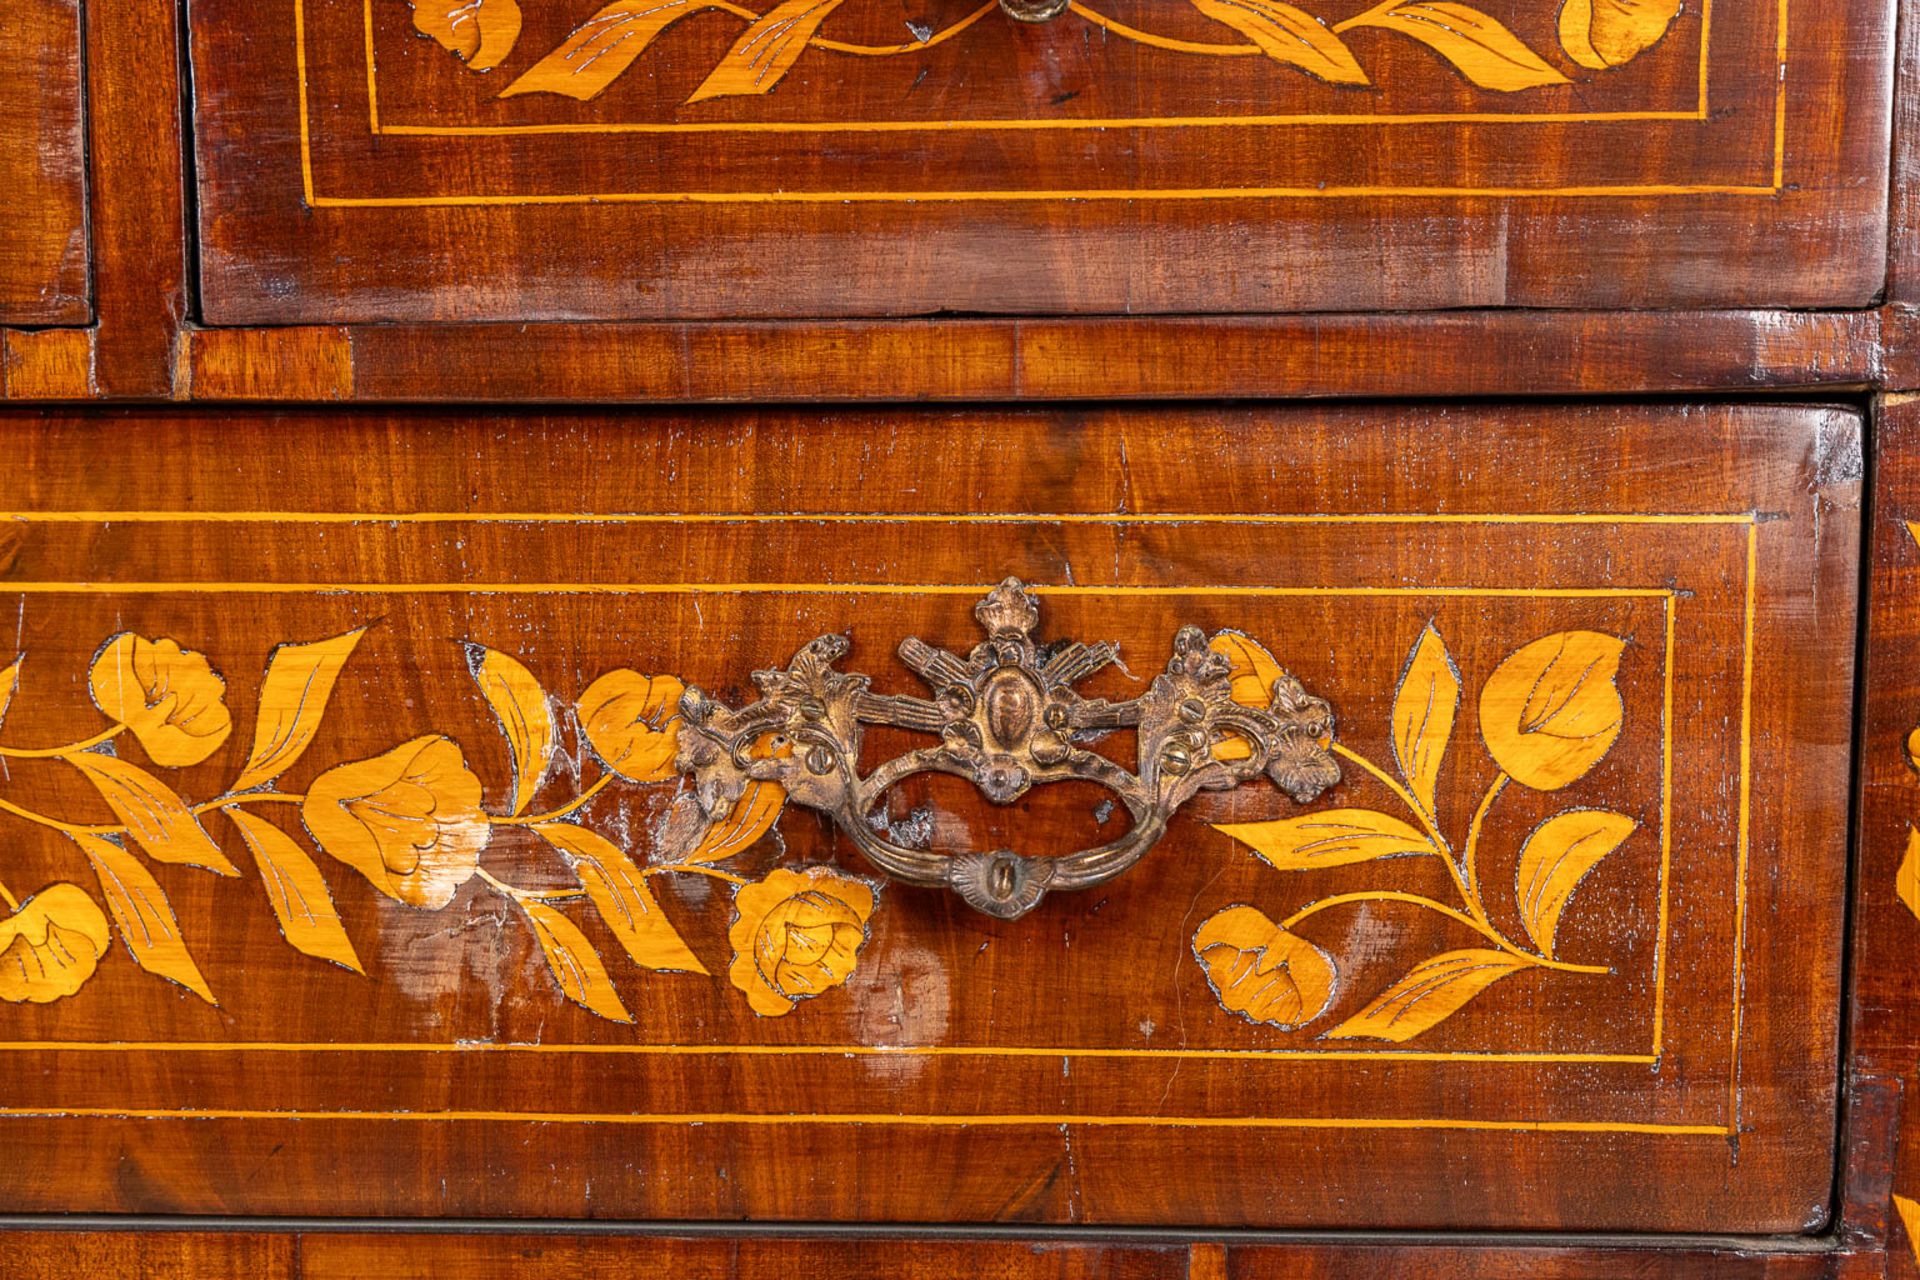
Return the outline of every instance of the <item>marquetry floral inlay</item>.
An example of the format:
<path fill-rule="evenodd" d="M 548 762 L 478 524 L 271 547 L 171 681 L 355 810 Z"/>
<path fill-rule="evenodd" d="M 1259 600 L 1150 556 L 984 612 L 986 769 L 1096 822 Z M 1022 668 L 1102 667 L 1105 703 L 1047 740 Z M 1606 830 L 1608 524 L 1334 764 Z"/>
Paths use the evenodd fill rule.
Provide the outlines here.
<path fill-rule="evenodd" d="M 59 761 L 90 781 L 118 822 L 101 825 L 71 821 L 0 799 L 0 810 L 65 835 L 91 865 L 105 910 L 79 885 L 59 881 L 21 900 L 0 885 L 10 915 L 0 922 L 0 1000 L 43 1003 L 76 994 L 93 975 L 109 944 L 108 914 L 136 964 L 215 1002 L 168 897 L 146 863 L 191 865 L 225 876 L 241 874 L 203 823 L 216 813 L 234 828 L 252 858 L 287 943 L 305 954 L 365 972 L 311 848 L 350 869 L 387 900 L 426 912 L 446 909 L 475 880 L 516 907 L 565 997 L 610 1020 L 631 1020 L 600 953 L 567 909 L 584 902 L 634 963 L 647 970 L 709 973 L 661 908 L 651 882 L 674 875 L 711 877 L 737 889 L 732 980 L 759 1014 L 775 1016 L 848 978 L 863 942 L 876 893 L 865 881 L 821 868 L 777 870 L 759 883 L 711 865 L 746 849 L 770 829 L 786 799 L 777 784 L 755 782 L 731 806 L 709 816 L 687 796 L 671 807 L 660 844 L 673 853 L 642 868 L 626 850 L 578 820 L 579 810 L 617 779 L 637 785 L 676 784 L 683 684 L 672 677 L 613 670 L 588 685 L 570 716 L 605 771 L 570 800 L 547 813 L 528 810 L 562 746 L 563 718 L 541 683 L 515 657 L 477 645 L 467 646 L 467 666 L 511 750 L 512 776 L 496 803 L 454 739 L 432 732 L 321 771 L 302 795 L 275 786 L 315 740 L 341 670 L 365 634 L 356 630 L 329 639 L 275 648 L 263 677 L 251 752 L 227 791 L 193 804 L 152 770 L 190 767 L 212 757 L 234 730 L 226 685 L 204 655 L 169 639 L 119 634 L 103 645 L 88 674 L 92 698 L 109 724 L 80 741 L 47 748 L 0 747 L 0 757 Z M 531 829 L 574 876 L 574 889 L 538 890 L 511 884 L 482 865 L 495 831 L 504 825 Z M 0 720 L 15 694 L 24 658 L 0 671 Z M 261 810 L 295 806 L 308 844 Z M 792 747 L 771 735 L 754 754 L 789 755 Z M 146 755 L 146 767 L 122 752 L 129 745 Z"/>
<path fill-rule="evenodd" d="M 1610 966 L 1562 960 L 1557 941 L 1562 917 L 1581 882 L 1635 833 L 1635 820 L 1603 809 L 1567 808 L 1546 819 L 1527 836 L 1519 854 L 1512 907 L 1526 935 L 1517 939 L 1494 922 L 1479 868 L 1487 817 L 1511 784 L 1552 793 L 1579 781 L 1608 755 L 1622 731 L 1625 709 L 1615 681 L 1624 643 L 1591 630 L 1554 633 L 1516 650 L 1480 687 L 1478 710 L 1483 745 L 1497 769 L 1461 839 L 1443 833 L 1436 797 L 1439 774 L 1451 746 L 1463 679 L 1438 631 L 1429 625 L 1415 642 L 1393 702 L 1391 730 L 1393 773 L 1337 742 L 1332 751 L 1356 764 L 1398 799 L 1407 816 L 1360 808 L 1339 808 L 1271 821 L 1218 827 L 1279 871 L 1313 872 L 1394 858 L 1435 858 L 1445 865 L 1460 905 L 1397 889 L 1369 889 L 1320 897 L 1276 922 L 1253 905 L 1234 905 L 1205 921 L 1193 937 L 1193 951 L 1223 1007 L 1249 1020 L 1292 1030 L 1327 1015 L 1340 991 L 1338 960 L 1298 931 L 1320 913 L 1369 904 L 1432 912 L 1480 938 L 1476 945 L 1423 959 L 1323 1035 L 1327 1038 L 1407 1042 L 1456 1013 L 1495 984 L 1524 972 L 1609 974 Z M 1279 676 L 1278 664 L 1256 642 L 1235 636 L 1228 650 L 1236 665 L 1236 697 L 1252 697 Z"/>
<path fill-rule="evenodd" d="M 504 901 L 540 948 L 561 994 L 605 1019 L 632 1021 L 605 957 L 582 925 L 591 919 L 643 971 L 712 974 L 664 910 L 655 886 L 668 878 L 707 877 L 733 890 L 725 976 L 758 1016 L 777 1017 L 846 982 L 859 964 L 878 902 L 877 884 L 830 866 L 779 866 L 756 879 L 717 866 L 766 836 L 786 806 L 801 753 L 816 765 L 804 715 L 797 729 L 768 713 L 730 747 L 740 777 L 723 788 L 702 772 L 696 720 L 712 711 L 677 677 L 620 669 L 601 674 L 566 709 L 516 657 L 469 643 L 464 664 L 508 747 L 507 777 L 483 779 L 454 738 L 428 728 L 371 754 L 326 764 L 301 793 L 277 785 L 315 742 L 341 672 L 365 636 L 360 630 L 273 649 L 260 685 L 247 757 L 224 792 L 195 804 L 160 774 L 209 761 L 247 717 L 205 655 L 174 640 L 123 633 L 105 641 L 87 677 L 105 724 L 79 740 L 52 747 L 0 747 L 0 757 L 69 767 L 94 788 L 114 822 L 77 821 L 0 798 L 0 810 L 62 835 L 93 869 L 98 895 L 62 879 L 19 899 L 0 884 L 0 1000 L 43 1003 L 74 995 L 93 977 L 116 931 L 136 964 L 215 1002 L 152 863 L 240 875 L 206 823 L 226 823 L 250 856 L 287 943 L 307 955 L 365 972 L 321 867 L 331 861 L 400 909 L 446 911 L 475 887 Z M 1335 756 L 1347 758 L 1397 799 L 1405 814 L 1345 806 L 1220 829 L 1280 871 L 1317 871 L 1400 857 L 1439 859 L 1450 875 L 1458 905 L 1389 887 L 1326 895 L 1278 919 L 1247 903 L 1217 911 L 1192 937 L 1193 953 L 1223 1008 L 1252 1022 L 1291 1029 L 1316 1023 L 1340 1002 L 1344 959 L 1313 937 L 1313 916 L 1360 903 L 1436 913 L 1478 941 L 1422 959 L 1324 1035 L 1405 1042 L 1435 1026 L 1495 984 L 1523 972 L 1608 974 L 1608 965 L 1562 959 L 1557 943 L 1562 917 L 1581 882 L 1635 833 L 1635 820 L 1600 808 L 1569 807 L 1540 823 L 1519 850 L 1512 908 L 1524 936 L 1497 925 L 1478 866 L 1488 816 L 1510 785 L 1555 793 L 1587 775 L 1612 751 L 1625 719 L 1616 677 L 1624 642 L 1590 630 L 1552 633 L 1516 650 L 1478 690 L 1481 741 L 1496 770 L 1465 833 L 1443 832 L 1436 794 L 1462 694 L 1462 675 L 1431 625 L 1417 639 L 1392 703 L 1392 772 L 1334 740 L 1330 709 L 1306 695 L 1261 644 L 1238 632 L 1192 633 L 1173 670 L 1217 668 L 1222 729 L 1206 748 L 1219 790 L 1259 769 L 1302 804 L 1340 781 Z M 649 841 L 594 825 L 588 805 L 611 786 L 675 788 Z M 536 836 L 570 886 L 534 889 L 487 860 L 498 831 L 515 826 Z M 600 767 L 556 807 L 533 807 L 570 740 Z M 1243 735 L 1292 698 L 1316 721 L 1310 736 L 1256 744 Z M 25 658 L 0 671 L 0 720 L 15 694 Z M 1032 627 L 1033 601 L 1010 583 L 981 607 L 1022 603 Z M 792 673 L 761 672 L 755 680 L 777 692 Z M 1086 648 L 1046 648 L 1051 663 Z"/>
<path fill-rule="evenodd" d="M 1191 56 L 1222 57 L 1253 55 L 1336 85 L 1362 87 L 1373 83 L 1352 36 L 1369 31 L 1419 42 L 1478 88 L 1507 93 L 1569 82 L 1567 71 L 1604 71 L 1627 64 L 1663 38 L 1683 9 L 1683 0 L 1565 0 L 1557 5 L 1557 34 L 1565 71 L 1492 15 L 1457 0 L 1387 0 L 1343 17 L 1277 0 L 1190 0 L 1205 18 L 1239 36 L 1238 40 L 1195 41 L 1138 28 L 1082 3 L 1071 3 L 1064 12 L 1107 37 Z M 907 23 L 912 39 L 883 46 L 832 39 L 824 30 L 844 0 L 785 0 L 763 11 L 726 0 L 614 0 L 585 16 L 560 44 L 517 73 L 498 95 L 555 94 L 582 100 L 593 99 L 629 70 L 651 44 L 683 19 L 706 13 L 725 13 L 745 28 L 686 102 L 766 94 L 773 90 L 809 50 L 866 57 L 913 56 L 962 36 L 984 20 L 1007 20 L 992 0 L 942 30 Z M 522 30 L 520 0 L 409 0 L 414 27 L 479 72 L 508 63 Z M 1541 16 L 1552 20 L 1556 5 L 1541 5 Z"/>

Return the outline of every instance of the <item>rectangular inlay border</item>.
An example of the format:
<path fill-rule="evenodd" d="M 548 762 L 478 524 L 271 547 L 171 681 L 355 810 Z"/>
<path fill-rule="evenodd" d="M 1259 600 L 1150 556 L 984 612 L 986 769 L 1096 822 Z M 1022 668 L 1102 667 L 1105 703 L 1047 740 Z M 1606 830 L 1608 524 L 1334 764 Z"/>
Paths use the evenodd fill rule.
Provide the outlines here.
<path fill-rule="evenodd" d="M 303 198 L 313 208 L 479 207 L 619 203 L 864 203 L 1038 202 L 1134 200 L 1329 199 L 1393 197 L 1658 197 L 1704 195 L 1775 196 L 1785 190 L 1790 0 L 1777 0 L 1777 65 L 1770 172 L 1750 183 L 1635 183 L 1550 186 L 1346 185 L 1015 189 L 995 190 L 565 192 L 534 194 L 442 194 L 394 196 L 339 196 L 319 191 L 314 172 L 305 0 L 293 0 Z M 1072 121 L 1029 121 L 729 123 L 442 127 L 386 123 L 379 116 L 370 0 L 363 0 L 368 136 L 459 137 L 625 133 L 807 133 L 1021 131 L 1063 129 L 1194 128 L 1452 124 L 1667 122 L 1707 123 L 1711 118 L 1709 101 L 1712 1 L 1703 8 L 1699 68 L 1699 103 L 1694 111 L 1542 114 L 1480 112 L 1352 116 L 1342 114 L 1252 117 L 1177 117 Z"/>
<path fill-rule="evenodd" d="M 901 516 L 866 514 L 313 513 L 124 511 L 0 513 L 0 519 L 47 523 L 714 523 L 842 523 L 1337 524 L 1708 525 L 1744 528 L 1746 563 L 1743 600 L 1738 818 L 1732 986 L 1733 996 L 1726 1119 L 1718 1124 L 1417 1118 L 1218 1116 L 685 1113 L 670 1114 L 314 1109 L 0 1107 L 0 1116 L 271 1119 L 302 1118 L 646 1124 L 858 1124 L 940 1126 L 1074 1125 L 1177 1128 L 1436 1129 L 1725 1136 L 1739 1132 L 1739 1071 L 1751 814 L 1752 693 L 1758 585 L 1758 517 L 1752 513 L 1659 515 L 1337 514 L 1270 515 L 928 514 Z M 1579 1063 L 1656 1064 L 1663 1052 L 1672 815 L 1672 715 L 1675 618 L 1679 593 L 1673 588 L 1487 588 L 1465 587 L 1352 588 L 1035 586 L 1035 595 L 1200 596 L 1270 597 L 1316 595 L 1662 599 L 1664 611 L 1661 836 L 1653 1050 L 1650 1054 L 1520 1054 L 1408 1051 L 1065 1049 L 1042 1047 L 949 1047 L 654 1045 L 29 1041 L 0 1043 L 2 1052 L 521 1053 L 692 1056 L 872 1056 L 1216 1059 L 1290 1062 L 1327 1061 Z M 312 593 L 372 594 L 449 593 L 719 594 L 764 593 L 978 595 L 981 584 L 653 584 L 149 582 L 13 582 L 0 589 L 14 594 Z"/>

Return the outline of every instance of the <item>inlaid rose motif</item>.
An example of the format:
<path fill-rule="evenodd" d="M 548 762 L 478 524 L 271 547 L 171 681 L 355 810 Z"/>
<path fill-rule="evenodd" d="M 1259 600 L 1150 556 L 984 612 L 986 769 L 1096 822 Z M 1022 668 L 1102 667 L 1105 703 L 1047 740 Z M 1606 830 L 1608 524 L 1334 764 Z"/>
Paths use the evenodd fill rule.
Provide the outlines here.
<path fill-rule="evenodd" d="M 414 739 L 382 755 L 326 771 L 309 788 L 300 813 L 319 848 L 362 873 L 378 890 L 407 905 L 435 909 L 446 906 L 477 870 L 479 854 L 488 842 L 490 823 L 481 808 L 482 783 L 467 765 L 457 744 L 444 736 L 434 735 Z"/>
<path fill-rule="evenodd" d="M 0 923 L 0 999 L 12 1002 L 47 1003 L 77 993 L 93 974 L 109 943 L 108 923 L 101 909 L 82 889 L 68 882 L 50 886 L 23 903 L 13 915 Z"/>
<path fill-rule="evenodd" d="M 155 763 L 167 767 L 186 767 L 202 762 L 220 748 L 232 731 L 232 718 L 224 702 L 225 684 L 201 653 L 183 649 L 171 639 L 149 640 L 129 632 L 112 637 L 96 656 L 88 676 L 94 701 L 107 716 L 126 725 Z"/>
<path fill-rule="evenodd" d="M 775 1018 L 790 1013 L 796 1004 L 843 983 L 853 973 L 858 953 L 867 939 L 867 922 L 876 904 L 872 888 L 865 883 L 823 866 L 803 870 L 775 869 L 762 881 L 742 886 L 735 895 L 736 918 L 728 935 L 735 954 L 728 975 L 733 984 L 745 993 L 754 1011 Z"/>

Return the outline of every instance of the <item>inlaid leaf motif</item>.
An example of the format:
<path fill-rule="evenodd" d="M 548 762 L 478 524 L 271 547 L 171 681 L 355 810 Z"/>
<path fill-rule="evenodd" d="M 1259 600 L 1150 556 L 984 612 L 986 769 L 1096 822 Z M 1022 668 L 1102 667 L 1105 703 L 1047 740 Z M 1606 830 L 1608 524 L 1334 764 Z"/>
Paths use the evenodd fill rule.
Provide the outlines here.
<path fill-rule="evenodd" d="M 238 875 L 238 870 L 212 840 L 183 800 L 155 777 L 131 763 L 110 755 L 85 752 L 62 757 L 91 781 L 134 840 L 156 862 L 196 865 L 226 876 Z"/>
<path fill-rule="evenodd" d="M 98 653 L 89 671 L 89 690 L 97 706 L 112 720 L 126 725 L 155 764 L 170 768 L 187 767 L 205 760 L 223 745 L 231 732 L 232 720 L 224 701 L 225 680 L 212 670 L 205 656 L 168 639 L 148 639 L 128 632 L 113 636 Z"/>
<path fill-rule="evenodd" d="M 545 691 L 522 663 L 506 654 L 477 645 L 468 646 L 468 665 L 495 715 L 509 743 L 515 771 L 511 815 L 520 815 L 531 801 L 551 763 L 557 741 L 556 726 Z"/>
<path fill-rule="evenodd" d="M 1910 767 L 1920 772 L 1920 726 L 1917 726 L 1908 736 L 1905 741 L 1905 756 Z"/>
<path fill-rule="evenodd" d="M 233 791 L 249 790 L 273 780 L 299 760 L 316 735 L 339 674 L 365 632 L 363 627 L 322 641 L 278 645 L 270 657 L 262 683 L 252 750 Z"/>
<path fill-rule="evenodd" d="M 584 101 L 595 97 L 616 80 L 664 29 L 683 18 L 718 6 L 710 0 L 615 0 L 576 28 L 559 47 L 542 59 L 500 93 L 502 98 L 532 93 L 555 93 Z"/>
<path fill-rule="evenodd" d="M 269 901 L 286 941 L 299 951 L 360 973 L 366 972 L 344 928 L 330 892 L 314 861 L 281 829 L 265 819 L 232 805 L 223 810 L 241 833 L 259 869 Z"/>
<path fill-rule="evenodd" d="M 771 91 L 796 62 L 821 24 L 844 0 L 785 0 L 753 24 L 688 100 L 689 104 L 723 96 L 761 94 Z"/>
<path fill-rule="evenodd" d="M 1285 676 L 1285 672 L 1265 648 L 1248 636 L 1234 631 L 1221 631 L 1211 638 L 1209 648 L 1229 659 L 1231 697 L 1238 704 L 1266 709 L 1273 703 L 1274 683 Z M 1253 753 L 1252 744 L 1239 734 L 1228 734 L 1215 742 L 1212 751 L 1214 758 L 1227 762 L 1249 759 Z"/>
<path fill-rule="evenodd" d="M 1228 658 L 1230 665 L 1231 697 L 1241 705 L 1266 709 L 1272 704 L 1275 683 L 1285 676 L 1285 671 L 1264 646 L 1242 633 L 1235 631 L 1220 631 L 1211 638 L 1208 648 Z"/>
<path fill-rule="evenodd" d="M 785 803 L 785 791 L 779 784 L 768 781 L 749 781 L 726 817 L 712 824 L 695 848 L 683 857 L 683 861 L 703 864 L 722 860 L 746 849 L 757 841 L 773 826 Z"/>
<path fill-rule="evenodd" d="M 1683 0 L 1565 0 L 1559 15 L 1559 30 L 1562 47 L 1577 64 L 1598 71 L 1626 64 L 1664 37 L 1683 6 Z"/>
<path fill-rule="evenodd" d="M 1456 1012 L 1497 981 L 1527 966 L 1529 962 L 1495 950 L 1473 949 L 1443 954 L 1421 963 L 1359 1013 L 1325 1034 L 1332 1039 L 1362 1038 L 1404 1042 L 1428 1030 Z"/>
<path fill-rule="evenodd" d="M 682 720 L 678 706 L 685 690 L 682 681 L 670 676 L 647 676 L 621 668 L 597 678 L 580 697 L 576 711 L 582 730 L 597 756 L 613 771 L 631 781 L 643 783 L 663 781 L 676 775 L 674 766 Z"/>
<path fill-rule="evenodd" d="M 1411 652 L 1398 687 L 1392 711 L 1392 748 L 1396 762 L 1414 797 L 1429 816 L 1434 815 L 1437 778 L 1453 732 L 1461 691 L 1460 675 L 1437 630 L 1428 624 Z"/>
<path fill-rule="evenodd" d="M 1496 19 L 1467 5 L 1443 0 L 1389 0 L 1383 4 L 1341 24 L 1339 28 L 1370 27 L 1396 32 L 1425 43 L 1478 87 L 1508 92 L 1564 83 L 1568 80 Z"/>
<path fill-rule="evenodd" d="M 534 830 L 561 851 L 599 914 L 633 961 L 647 969 L 704 974 L 709 972 L 687 946 L 664 913 L 635 863 L 608 840 L 588 828 L 564 822 L 536 823 Z"/>
<path fill-rule="evenodd" d="M 1426 835 L 1401 820 L 1373 810 L 1338 809 L 1272 821 L 1246 824 L 1215 824 L 1216 829 L 1253 849 L 1261 857 L 1280 871 L 1309 870 L 1401 856 L 1436 853 L 1435 848 Z"/>
<path fill-rule="evenodd" d="M 13 914 L 0 923 L 0 1001 L 46 1003 L 77 993 L 94 972 L 111 939 L 105 915 L 85 891 L 70 883 L 57 883 L 39 891 L 20 905 Z"/>
<path fill-rule="evenodd" d="M 1558 924 L 1568 899 L 1589 872 L 1624 842 L 1639 825 L 1622 814 L 1598 810 L 1570 810 L 1547 819 L 1530 834 L 1523 846 L 1516 874 L 1516 897 L 1523 925 L 1537 948 L 1550 959 L 1554 956 Z"/>
<path fill-rule="evenodd" d="M 1910 828 L 1907 846 L 1903 860 L 1896 874 L 1895 889 L 1897 896 L 1916 917 L 1920 919 L 1920 829 Z"/>
<path fill-rule="evenodd" d="M 1920 1202 L 1896 1194 L 1892 1198 L 1900 1220 L 1907 1234 L 1909 1245 L 1913 1252 L 1916 1264 L 1920 1266 Z"/>
<path fill-rule="evenodd" d="M 1234 906 L 1217 913 L 1200 926 L 1191 944 L 1222 1007 L 1255 1023 L 1265 1023 L 1290 1030 L 1316 1019 L 1332 1002 L 1337 974 L 1332 960 L 1324 951 L 1280 926 L 1252 906 Z"/>
<path fill-rule="evenodd" d="M 1370 81 L 1345 44 L 1319 20 L 1295 6 L 1275 0 L 1193 0 L 1202 13 L 1241 32 L 1271 58 L 1299 68 L 1328 81 L 1340 84 L 1365 85 Z"/>
<path fill-rule="evenodd" d="M 631 1023 L 632 1017 L 622 1002 L 601 960 L 584 934 L 560 911 L 536 900 L 521 897 L 519 904 L 526 913 L 552 973 L 566 997 L 597 1015 L 616 1022 Z"/>
<path fill-rule="evenodd" d="M 1503 662 L 1483 688 L 1480 699 L 1481 729 L 1490 754 L 1505 772 L 1527 787 L 1549 792 L 1566 786 L 1585 775 L 1605 757 L 1621 733 L 1625 708 L 1615 681 L 1625 642 L 1615 637 L 1587 630 L 1552 634 L 1522 648 Z"/>
<path fill-rule="evenodd" d="M 182 985 L 209 1003 L 218 1005 L 186 946 L 177 919 L 162 888 L 139 861 L 111 840 L 81 832 L 69 833 L 89 859 L 121 937 L 133 959 L 144 969 Z"/>
<path fill-rule="evenodd" d="M 0 672 L 0 723 L 4 722 L 6 714 L 17 688 L 19 675 L 24 659 L 23 655 L 16 658 L 12 664 Z"/>
<path fill-rule="evenodd" d="M 496 66 L 510 54 L 521 31 L 522 15 L 517 0 L 409 0 L 415 28 L 457 56 L 474 71 L 486 71 Z"/>

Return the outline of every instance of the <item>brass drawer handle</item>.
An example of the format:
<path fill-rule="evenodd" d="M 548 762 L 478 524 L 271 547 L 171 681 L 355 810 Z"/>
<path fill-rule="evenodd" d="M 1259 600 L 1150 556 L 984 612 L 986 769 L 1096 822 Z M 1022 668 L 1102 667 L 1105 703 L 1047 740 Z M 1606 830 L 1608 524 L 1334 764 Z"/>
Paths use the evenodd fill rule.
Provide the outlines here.
<path fill-rule="evenodd" d="M 1174 813 L 1198 792 L 1228 790 L 1265 774 L 1302 805 L 1315 799 L 1341 776 L 1330 752 L 1333 710 L 1288 675 L 1274 681 L 1267 709 L 1234 701 L 1230 661 L 1193 625 L 1179 629 L 1167 668 L 1140 697 L 1122 702 L 1082 698 L 1072 687 L 1117 660 L 1114 644 L 1037 643 L 1038 604 L 1019 581 L 1009 578 L 974 608 L 988 638 L 964 658 L 909 637 L 897 648 L 900 659 L 932 687 L 933 698 L 872 694 L 868 677 L 833 670 L 850 645 L 840 634 L 820 637 L 803 648 L 785 671 L 754 672 L 762 699 L 736 712 L 690 687 L 680 703 L 687 727 L 677 765 L 707 797 L 737 795 L 749 780 L 775 780 L 796 804 L 828 814 L 874 867 L 900 883 L 952 889 L 978 910 L 1005 920 L 1025 915 L 1051 890 L 1088 888 L 1107 882 L 1137 863 L 1160 839 Z M 1127 807 L 1134 827 L 1118 841 L 1056 857 L 1026 857 L 1009 850 L 947 854 L 904 846 L 884 836 L 869 819 L 894 785 L 930 771 L 968 779 L 994 804 L 1011 805 L 1036 785 L 1082 780 L 1106 787 Z M 936 735 L 940 743 L 897 756 L 862 777 L 857 766 L 864 725 L 881 725 Z M 1137 768 L 1133 772 L 1083 745 L 1118 729 L 1137 734 Z"/>
<path fill-rule="evenodd" d="M 1000 0 L 1000 6 L 1007 15 L 1021 22 L 1036 23 L 1049 21 L 1066 12 L 1070 5 L 1070 0 Z"/>

